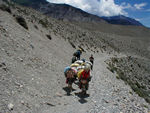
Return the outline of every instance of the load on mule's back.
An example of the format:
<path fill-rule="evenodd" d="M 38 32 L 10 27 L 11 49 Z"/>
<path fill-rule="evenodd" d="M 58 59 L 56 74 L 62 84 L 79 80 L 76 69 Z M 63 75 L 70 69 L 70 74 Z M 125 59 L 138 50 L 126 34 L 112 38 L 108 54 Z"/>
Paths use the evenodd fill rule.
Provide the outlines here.
<path fill-rule="evenodd" d="M 72 68 L 69 66 L 65 68 L 64 73 L 64 74 L 66 78 L 66 82 L 68 85 L 68 89 L 69 87 L 71 91 L 72 89 L 72 84 L 75 80 L 77 71 L 75 70 L 77 69 Z"/>
<path fill-rule="evenodd" d="M 86 89 L 87 91 L 89 86 L 89 82 L 91 79 L 90 72 L 90 68 L 91 68 L 90 64 L 86 63 L 85 62 L 85 66 L 83 70 L 82 68 L 78 73 L 77 75 L 79 80 L 79 87 L 82 91 L 83 94 L 86 94 Z"/>

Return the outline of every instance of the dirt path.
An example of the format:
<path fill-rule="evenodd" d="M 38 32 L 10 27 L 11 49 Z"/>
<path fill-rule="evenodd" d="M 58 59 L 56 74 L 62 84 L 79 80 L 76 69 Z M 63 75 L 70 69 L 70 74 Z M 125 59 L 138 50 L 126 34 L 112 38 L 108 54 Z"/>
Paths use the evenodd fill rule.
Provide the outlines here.
<path fill-rule="evenodd" d="M 101 112 L 108 113 L 115 113 L 128 112 L 133 113 L 131 112 L 142 113 L 148 113 L 148 106 L 150 109 L 150 106 L 146 103 L 144 99 L 141 98 L 133 92 L 129 86 L 127 85 L 121 80 L 116 79 L 115 75 L 114 75 L 106 69 L 107 66 L 104 61 L 111 56 L 101 55 L 101 57 L 96 57 L 94 66 L 94 70 L 92 73 L 92 81 L 90 82 L 90 86 L 88 92 L 89 95 L 85 96 L 86 97 L 81 97 L 79 91 L 80 93 L 79 87 L 78 89 L 77 85 L 73 85 L 75 91 L 72 92 L 70 96 L 66 95 L 66 94 L 65 90 L 62 90 L 56 94 L 55 100 L 58 104 L 56 106 L 50 107 L 43 111 L 43 113 L 55 112 L 60 113 L 88 113 L 103 113 Z M 65 89 L 64 86 L 63 89 Z"/>

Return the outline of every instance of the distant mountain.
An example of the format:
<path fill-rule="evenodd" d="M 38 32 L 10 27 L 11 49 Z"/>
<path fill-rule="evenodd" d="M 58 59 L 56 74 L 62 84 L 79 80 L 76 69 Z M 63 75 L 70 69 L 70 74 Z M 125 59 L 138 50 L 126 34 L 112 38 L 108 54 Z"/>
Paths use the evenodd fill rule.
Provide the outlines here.
<path fill-rule="evenodd" d="M 109 23 L 112 24 L 126 25 L 130 25 L 143 26 L 140 22 L 134 19 L 121 15 L 117 16 L 107 17 L 100 17 L 102 18 Z"/>
<path fill-rule="evenodd" d="M 60 4 L 48 3 L 47 5 L 43 5 L 42 7 L 42 4 L 40 9 L 43 13 L 52 17 L 64 20 L 77 21 L 92 22 L 106 22 L 98 16 L 90 14 L 78 8 L 76 8 L 72 6 L 65 4 Z"/>
<path fill-rule="evenodd" d="M 12 0 L 12 1 L 22 5 L 29 6 L 33 4 L 45 3 L 49 3 L 45 0 Z"/>
<path fill-rule="evenodd" d="M 45 14 L 54 18 L 60 19 L 63 20 L 75 21 L 94 22 L 105 22 L 106 24 L 106 21 L 105 21 L 98 16 L 90 14 L 78 8 L 76 8 L 72 6 L 65 4 L 58 4 L 50 3 L 45 0 L 11 0 L 22 5 L 28 6 L 40 11 L 41 12 Z"/>
<path fill-rule="evenodd" d="M 52 17 L 55 18 L 62 20 L 74 21 L 85 22 L 100 22 L 113 24 L 126 25 L 130 25 L 143 26 L 142 24 L 134 19 L 120 15 L 119 16 L 105 17 L 101 17 L 91 14 L 88 13 L 78 8 L 76 8 L 72 6 L 65 4 L 58 4 L 50 3 L 45 0 L 11 0 L 22 5 L 28 6 L 40 11 L 42 13 Z"/>

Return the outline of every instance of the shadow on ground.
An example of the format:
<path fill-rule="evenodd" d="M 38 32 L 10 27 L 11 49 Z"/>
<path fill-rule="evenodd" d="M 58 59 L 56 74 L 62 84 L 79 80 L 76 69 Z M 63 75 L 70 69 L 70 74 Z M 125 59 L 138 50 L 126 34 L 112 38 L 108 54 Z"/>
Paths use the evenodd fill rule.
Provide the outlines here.
<path fill-rule="evenodd" d="M 84 99 L 89 97 L 89 94 L 87 94 L 83 95 L 82 92 L 78 92 L 80 93 L 76 93 L 74 94 L 80 98 L 78 101 L 82 104 L 87 103 L 87 100 Z"/>
<path fill-rule="evenodd" d="M 75 91 L 75 89 L 72 89 L 72 90 L 66 86 L 67 87 L 63 87 L 63 89 L 66 93 L 67 96 L 69 96 L 73 94 L 69 94 L 73 91 Z"/>

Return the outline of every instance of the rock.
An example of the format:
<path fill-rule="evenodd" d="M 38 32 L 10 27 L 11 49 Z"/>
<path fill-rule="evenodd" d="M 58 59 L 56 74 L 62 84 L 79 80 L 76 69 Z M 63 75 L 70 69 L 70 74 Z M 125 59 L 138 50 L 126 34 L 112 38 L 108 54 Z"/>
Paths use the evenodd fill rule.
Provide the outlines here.
<path fill-rule="evenodd" d="M 120 102 L 120 99 L 117 99 L 118 102 Z"/>
<path fill-rule="evenodd" d="M 57 92 L 56 95 L 56 96 L 61 97 L 62 97 L 62 94 L 61 94 Z"/>
<path fill-rule="evenodd" d="M 103 99 L 105 103 L 109 103 L 109 101 L 108 101 L 104 99 Z"/>
<path fill-rule="evenodd" d="M 23 87 L 23 85 L 17 82 L 14 83 L 21 88 Z"/>
<path fill-rule="evenodd" d="M 50 106 L 56 106 L 48 102 L 45 103 Z"/>
<path fill-rule="evenodd" d="M 25 105 L 24 104 L 26 103 L 22 100 L 21 99 L 21 104 Z"/>
<path fill-rule="evenodd" d="M 0 68 L 1 67 L 4 65 L 0 64 Z"/>
<path fill-rule="evenodd" d="M 68 105 L 68 103 L 64 103 L 64 106 Z"/>
<path fill-rule="evenodd" d="M 97 102 L 93 100 L 94 103 L 98 103 Z"/>
<path fill-rule="evenodd" d="M 14 95 L 16 93 L 13 91 L 11 91 L 12 95 Z"/>
<path fill-rule="evenodd" d="M 5 67 L 3 67 L 3 70 L 5 71 L 9 70 Z"/>
<path fill-rule="evenodd" d="M 22 86 L 24 85 L 20 85 L 20 88 L 24 87 Z"/>
<path fill-rule="evenodd" d="M 8 105 L 8 109 L 11 110 L 13 110 L 14 106 L 12 103 L 9 103 Z"/>
<path fill-rule="evenodd" d="M 112 105 L 117 106 L 118 106 L 118 103 L 115 103 Z"/>
<path fill-rule="evenodd" d="M 61 105 L 61 103 L 58 103 L 58 105 Z"/>
<path fill-rule="evenodd" d="M 30 110 L 31 106 L 30 108 L 29 103 L 24 104 L 26 105 L 26 108 L 27 106 Z"/>
<path fill-rule="evenodd" d="M 30 46 L 33 50 L 34 48 L 34 47 L 31 43 Z"/>
<path fill-rule="evenodd" d="M 3 62 L 2 65 L 5 66 L 6 66 L 5 62 Z"/>
<path fill-rule="evenodd" d="M 123 97 L 123 99 L 126 99 L 126 97 Z"/>
<path fill-rule="evenodd" d="M 6 66 L 5 62 L 3 62 L 0 64 L 0 68 L 1 67 Z M 5 67 L 5 68 L 6 68 L 7 67 Z"/>
<path fill-rule="evenodd" d="M 2 48 L 1 50 L 4 51 L 6 50 Z"/>
<path fill-rule="evenodd" d="M 20 57 L 20 61 L 23 62 L 23 59 L 21 58 Z"/>

